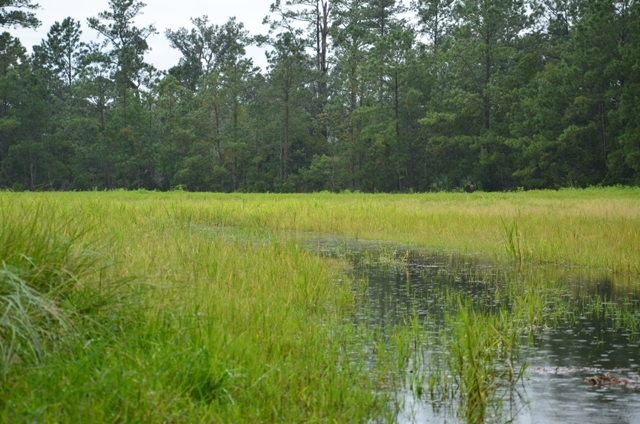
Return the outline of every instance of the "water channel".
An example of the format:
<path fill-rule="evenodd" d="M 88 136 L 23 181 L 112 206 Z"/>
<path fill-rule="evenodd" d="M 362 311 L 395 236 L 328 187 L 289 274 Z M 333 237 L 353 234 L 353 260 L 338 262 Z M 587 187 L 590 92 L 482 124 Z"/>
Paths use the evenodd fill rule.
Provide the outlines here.
<path fill-rule="evenodd" d="M 496 288 L 510 279 L 540 278 L 555 281 L 561 286 L 569 289 L 561 295 L 579 299 L 599 299 L 604 305 L 608 302 L 632 302 L 631 311 L 639 310 L 640 279 L 636 276 L 615 276 L 609 270 L 547 266 L 529 267 L 524 272 L 509 264 L 497 266 L 495 262 L 474 255 L 454 253 L 435 253 L 403 247 L 327 238 L 306 240 L 305 247 L 323 255 L 344 258 L 352 264 L 351 277 L 365 281 L 365 302 L 353 320 L 390 330 L 415 315 L 424 321 L 434 321 L 433 329 L 444 312 L 443 293 L 458 292 L 491 308 L 509 300 L 496 297 Z M 518 395 L 509 405 L 509 412 L 499 420 L 517 423 L 596 423 L 601 424 L 640 423 L 640 347 L 637 330 L 630 330 L 623 325 L 616 325 L 611 319 L 585 314 L 577 307 L 567 314 L 572 319 L 559 319 L 554 324 L 534 328 L 522 340 L 522 362 L 527 364 L 524 376 L 518 387 Z M 432 400 L 407 388 L 398 394 L 400 409 L 398 423 L 447 423 L 464 422 L 454 408 Z M 592 386 L 587 383 L 587 378 L 609 374 L 625 384 Z"/>

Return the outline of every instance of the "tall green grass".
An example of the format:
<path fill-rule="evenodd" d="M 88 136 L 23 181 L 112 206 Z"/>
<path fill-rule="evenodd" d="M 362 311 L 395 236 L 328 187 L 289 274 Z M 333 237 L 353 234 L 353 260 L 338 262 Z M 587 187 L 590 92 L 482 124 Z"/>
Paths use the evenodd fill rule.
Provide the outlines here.
<path fill-rule="evenodd" d="M 505 227 L 518 226 L 511 240 L 519 242 L 517 252 L 525 261 L 613 268 L 617 273 L 640 273 L 640 190 L 632 188 L 599 189 L 501 193 L 442 193 L 403 195 L 377 194 L 331 194 L 327 193 L 296 195 L 262 194 L 214 194 L 177 192 L 165 193 L 142 192 L 68 193 L 51 196 L 70 207 L 86 211 L 87 205 L 109 203 L 111 209 L 151 211 L 152 215 L 163 213 L 166 218 L 204 227 L 229 227 L 262 230 L 311 232 L 374 240 L 401 242 L 416 246 L 483 252 L 499 258 L 505 257 Z M 31 198 L 38 195 L 3 193 L 6 202 L 13 198 Z"/>
<path fill-rule="evenodd" d="M 524 377 L 527 366 L 526 357 L 520 337 L 523 333 L 505 306 L 496 311 L 489 313 L 481 306 L 475 305 L 468 299 L 457 297 L 458 308 L 447 312 L 440 342 L 440 354 L 432 358 L 431 373 L 439 378 L 430 384 L 437 386 L 442 397 L 447 395 L 456 400 L 460 416 L 468 423 L 476 423 L 508 421 L 505 416 L 519 395 L 517 387 Z M 438 371 L 438 367 L 444 367 L 445 373 Z"/>
<path fill-rule="evenodd" d="M 0 372 L 6 372 L 11 365 L 19 363 L 32 364 L 41 360 L 49 347 L 61 338 L 76 331 L 73 321 L 69 315 L 73 312 L 68 303 L 81 282 L 94 272 L 97 265 L 95 254 L 77 242 L 82 236 L 82 232 L 74 220 L 53 210 L 48 210 L 41 204 L 5 203 L 0 210 L 0 312 L 0 355 L 1 359 Z"/>
<path fill-rule="evenodd" d="M 379 391 L 379 386 L 393 387 L 394 375 L 384 362 L 372 367 L 360 346 L 365 332 L 344 324 L 344 318 L 355 305 L 351 284 L 337 281 L 339 270 L 334 264 L 301 250 L 294 242 L 223 238 L 192 228 L 158 203 L 114 202 L 97 198 L 74 199 L 73 195 L 20 195 L 1 198 L 6 269 L 19 269 L 25 318 L 14 313 L 5 313 L 0 341 L 5 357 L 0 396 L 0 416 L 4 422 L 363 422 L 383 416 L 391 393 Z M 2 285 L 19 286 L 6 278 Z M 30 295 L 41 299 L 41 303 L 31 302 Z"/>
<path fill-rule="evenodd" d="M 429 339 L 417 319 L 388 338 L 363 326 L 350 326 L 348 318 L 363 289 L 340 278 L 344 264 L 316 257 L 292 241 L 311 232 L 465 251 L 477 251 L 499 259 L 516 258 L 523 276 L 530 262 L 548 262 L 612 268 L 620 274 L 638 275 L 640 251 L 640 198 L 638 190 L 599 190 L 498 194 L 374 195 L 235 195 L 133 192 L 29 194 L 0 193 L 1 236 L 0 300 L 4 311 L 0 325 L 1 355 L 0 416 L 4 422 L 361 422 L 394 421 L 393 393 L 405 383 L 404 369 L 412 369 L 408 384 L 422 397 L 456 400 L 460 416 L 470 423 L 493 420 L 506 393 L 523 375 L 518 367 L 516 336 L 573 316 L 576 304 L 568 286 L 541 278 L 513 279 L 495 292 L 508 301 L 508 309 L 487 313 L 462 302 L 454 306 L 439 341 Z M 633 305 L 624 310 L 584 298 L 584 308 L 604 315 L 626 327 L 638 327 Z M 395 251 L 369 259 L 391 268 L 404 266 Z M 425 351 L 442 353 L 434 363 L 428 363 Z M 223 235 L 214 229 L 232 227 Z"/>
<path fill-rule="evenodd" d="M 623 188 L 503 193 L 441 193 L 402 195 L 378 194 L 334 194 L 324 193 L 309 195 L 160 193 L 121 192 L 96 194 L 78 194 L 68 199 L 80 200 L 96 197 L 128 205 L 155 204 L 180 221 L 201 225 L 311 232 L 374 240 L 401 242 L 415 246 L 482 252 L 497 258 L 505 258 L 505 223 L 509 226 L 515 222 L 518 227 L 511 240 L 518 242 L 517 252 L 523 261 L 611 268 L 620 273 L 640 273 L 640 190 Z"/>

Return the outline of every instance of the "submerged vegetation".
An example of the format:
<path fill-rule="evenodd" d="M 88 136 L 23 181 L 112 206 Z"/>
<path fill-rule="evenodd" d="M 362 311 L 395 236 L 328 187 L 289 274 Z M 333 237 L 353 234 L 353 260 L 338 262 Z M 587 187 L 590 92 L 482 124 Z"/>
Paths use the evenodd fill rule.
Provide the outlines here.
<path fill-rule="evenodd" d="M 640 263 L 640 197 L 635 189 L 594 189 L 583 191 L 409 195 L 320 194 L 314 195 L 234 195 L 134 192 L 104 192 L 52 194 L 0 193 L 0 350 L 0 416 L 4 422 L 396 422 L 403 407 L 396 394 L 408 390 L 415 399 L 450 409 L 458 422 L 493 422 L 523 406 L 527 350 L 534 335 L 559 325 L 588 317 L 637 338 L 640 330 L 637 283 Z M 329 234 L 343 240 L 367 239 L 380 244 L 429 247 L 461 255 L 479 254 L 504 266 L 496 269 L 464 266 L 447 274 L 443 268 L 422 267 L 420 273 L 442 275 L 446 290 L 428 293 L 429 309 L 418 303 L 401 318 L 372 325 L 360 318 L 371 308 L 364 293 L 371 289 L 366 280 L 345 277 L 350 247 L 346 241 L 336 260 L 312 253 L 313 238 Z M 417 300 L 419 287 L 411 286 L 412 249 L 391 247 L 361 254 L 358 266 L 380 268 L 380 272 L 406 274 L 408 297 Z M 587 273 L 605 269 L 619 279 L 615 285 L 578 286 L 536 268 L 552 264 L 573 265 Z M 481 296 L 463 291 L 459 287 L 477 287 Z"/>

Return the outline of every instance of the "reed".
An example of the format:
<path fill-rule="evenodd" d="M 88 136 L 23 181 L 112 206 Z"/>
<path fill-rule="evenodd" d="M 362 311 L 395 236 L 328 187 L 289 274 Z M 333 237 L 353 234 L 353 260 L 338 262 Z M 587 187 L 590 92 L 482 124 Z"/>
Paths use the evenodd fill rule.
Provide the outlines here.
<path fill-rule="evenodd" d="M 522 349 L 523 345 L 520 336 L 522 332 L 514 322 L 511 313 L 504 307 L 489 313 L 484 307 L 457 295 L 457 312 L 453 311 L 447 313 L 444 327 L 449 330 L 444 332 L 441 340 L 440 354 L 432 358 L 432 375 L 438 377 L 451 376 L 452 381 L 443 381 L 429 385 L 444 389 L 444 395 L 448 393 L 458 406 L 458 414 L 468 423 L 477 423 L 505 421 L 505 415 L 511 411 L 505 407 L 513 404 L 518 393 L 517 386 L 524 378 L 527 365 Z M 437 369 L 444 366 L 445 373 Z"/>
<path fill-rule="evenodd" d="M 510 408 L 520 394 L 517 386 L 524 378 L 527 366 L 523 356 L 520 332 L 513 323 L 511 315 L 503 308 L 498 314 L 488 314 L 474 306 L 469 300 L 458 297 L 457 309 L 448 311 L 437 337 L 429 337 L 425 326 L 412 320 L 396 331 L 391 342 L 396 345 L 409 370 L 405 384 L 416 399 L 444 410 L 443 413 L 458 417 L 460 422 L 472 423 L 503 422 L 514 417 Z"/>

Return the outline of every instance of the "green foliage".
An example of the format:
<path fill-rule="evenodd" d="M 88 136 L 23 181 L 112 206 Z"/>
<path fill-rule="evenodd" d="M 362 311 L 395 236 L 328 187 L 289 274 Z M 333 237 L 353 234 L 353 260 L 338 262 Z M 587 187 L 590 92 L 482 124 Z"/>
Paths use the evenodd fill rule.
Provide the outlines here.
<path fill-rule="evenodd" d="M 29 11 L 38 8 L 38 4 L 34 3 L 30 0 L 0 0 L 0 26 L 5 27 L 16 27 L 35 28 L 39 26 L 40 22 L 36 17 L 34 13 Z"/>
<path fill-rule="evenodd" d="M 457 191 L 476 186 L 488 191 L 636 184 L 640 181 L 637 45 L 640 38 L 640 8 L 635 2 L 607 0 L 588 1 L 416 0 L 408 9 L 397 0 L 275 1 L 268 10 L 269 34 L 253 36 L 234 18 L 216 25 L 206 16 L 191 19 L 192 26 L 164 32 L 170 43 L 183 57 L 164 75 L 143 59 L 156 28 L 136 26 L 135 21 L 147 5 L 135 0 L 109 0 L 108 9 L 87 21 L 89 28 L 99 33 L 100 43 L 81 43 L 82 25 L 71 17 L 55 23 L 31 57 L 8 32 L 0 39 L 0 100 L 0 187 L 19 185 L 29 190 L 148 189 L 168 190 L 179 184 L 191 191 L 275 191 L 358 190 L 368 192 Z M 0 1 L 0 25 L 37 25 L 30 0 Z M 261 71 L 247 55 L 247 46 L 265 47 L 269 66 Z"/>

